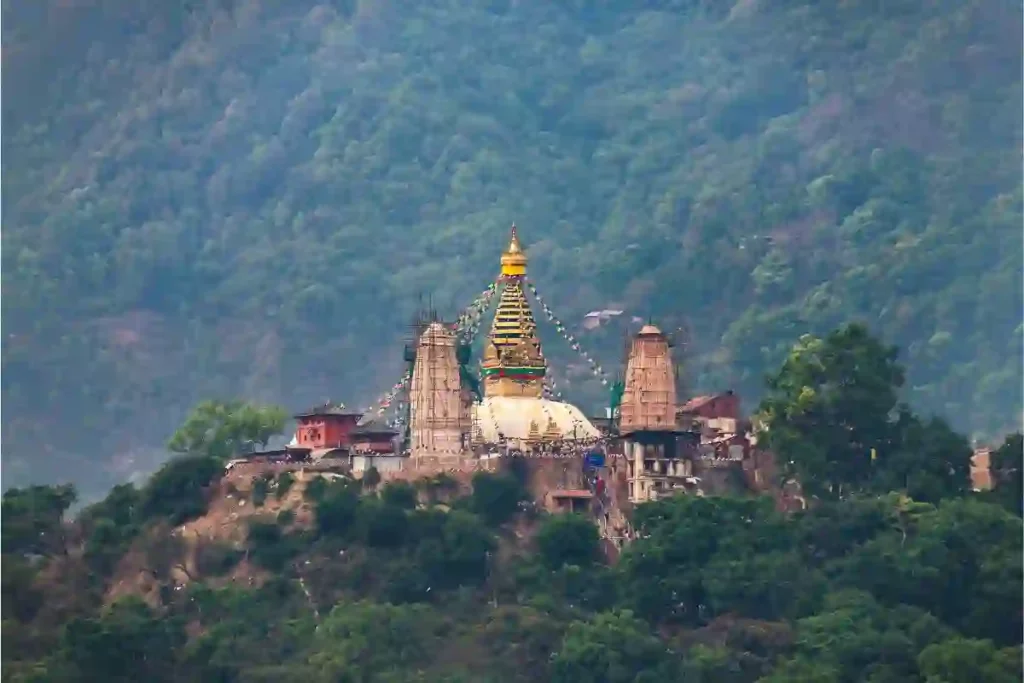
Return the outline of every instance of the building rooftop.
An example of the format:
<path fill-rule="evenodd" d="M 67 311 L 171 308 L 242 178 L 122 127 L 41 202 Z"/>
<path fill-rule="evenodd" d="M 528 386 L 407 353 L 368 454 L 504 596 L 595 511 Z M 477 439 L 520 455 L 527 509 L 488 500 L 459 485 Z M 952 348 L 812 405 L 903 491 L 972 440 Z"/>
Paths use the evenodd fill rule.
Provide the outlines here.
<path fill-rule="evenodd" d="M 714 399 L 715 395 L 702 395 L 690 399 L 678 408 L 679 412 L 686 412 L 696 410 L 705 405 Z"/>
<path fill-rule="evenodd" d="M 320 406 L 316 406 L 305 412 L 294 415 L 295 419 L 310 417 L 327 416 L 340 416 L 361 418 L 364 413 L 347 409 L 344 404 L 334 404 L 328 402 Z"/>
<path fill-rule="evenodd" d="M 385 423 L 377 420 L 370 420 L 357 426 L 351 433 L 353 437 L 358 436 L 397 436 L 399 432 Z"/>

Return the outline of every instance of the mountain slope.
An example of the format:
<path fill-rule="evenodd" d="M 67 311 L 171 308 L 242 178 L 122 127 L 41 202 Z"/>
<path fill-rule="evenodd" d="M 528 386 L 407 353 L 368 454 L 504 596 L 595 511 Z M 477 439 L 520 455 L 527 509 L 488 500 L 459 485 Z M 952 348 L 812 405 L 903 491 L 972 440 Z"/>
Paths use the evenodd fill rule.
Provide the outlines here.
<path fill-rule="evenodd" d="M 910 3 L 709 2 L 653 0 L 614 10 L 595 2 L 297 2 L 143 3 L 85 0 L 5 8 L 5 182 L 3 265 L 5 472 L 10 480 L 85 477 L 102 487 L 142 466 L 191 403 L 206 395 L 240 395 L 300 405 L 329 397 L 362 403 L 389 386 L 399 370 L 402 327 L 424 293 L 449 315 L 492 280 L 508 222 L 516 220 L 529 247 L 533 280 L 570 324 L 587 310 L 612 304 L 690 330 L 689 377 L 698 387 L 734 386 L 753 399 L 762 373 L 798 335 L 858 317 L 907 351 L 911 402 L 989 435 L 1018 422 L 1021 414 L 1020 160 L 1020 7 L 1010 2 Z M 612 368 L 622 337 L 609 331 L 586 342 Z M 605 400 L 595 383 L 577 379 L 572 389 L 596 407 Z"/>

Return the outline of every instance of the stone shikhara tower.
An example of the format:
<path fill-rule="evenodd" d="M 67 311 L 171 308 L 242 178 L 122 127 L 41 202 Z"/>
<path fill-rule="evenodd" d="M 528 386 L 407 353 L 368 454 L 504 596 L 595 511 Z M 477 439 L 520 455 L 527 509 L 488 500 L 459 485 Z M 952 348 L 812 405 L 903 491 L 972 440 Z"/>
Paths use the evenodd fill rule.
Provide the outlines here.
<path fill-rule="evenodd" d="M 462 395 L 460 374 L 456 351 L 456 334 L 440 322 L 433 322 L 425 329 L 418 342 L 410 389 L 410 463 L 413 468 L 423 470 L 456 468 L 460 465 L 466 446 L 470 424 L 469 414 Z"/>
<path fill-rule="evenodd" d="M 676 427 L 676 395 L 674 371 L 668 339 L 657 327 L 647 324 L 632 340 L 626 369 L 625 386 L 621 404 L 619 429 L 626 462 L 630 502 L 637 503 L 653 500 L 685 489 L 692 474 L 692 463 L 679 447 L 678 439 L 682 434 Z"/>
<path fill-rule="evenodd" d="M 675 375 L 668 339 L 656 326 L 648 324 L 644 326 L 632 341 L 626 367 L 625 384 L 620 410 L 620 432 L 627 433 L 637 431 L 675 431 L 676 398 Z"/>

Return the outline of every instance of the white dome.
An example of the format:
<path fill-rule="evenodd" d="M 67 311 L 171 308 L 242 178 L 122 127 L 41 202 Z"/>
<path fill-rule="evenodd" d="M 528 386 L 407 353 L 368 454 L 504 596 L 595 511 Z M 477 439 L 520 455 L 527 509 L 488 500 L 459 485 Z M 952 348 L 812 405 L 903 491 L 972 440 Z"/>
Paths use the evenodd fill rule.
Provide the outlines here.
<path fill-rule="evenodd" d="M 529 438 L 532 422 L 542 435 L 547 429 L 549 421 L 553 420 L 564 440 L 584 440 L 600 438 L 601 434 L 579 409 L 570 404 L 532 397 L 515 397 L 496 396 L 484 398 L 482 402 L 473 405 L 474 428 L 474 439 L 482 438 L 485 443 L 498 443 L 499 437 L 498 430 L 508 439 L 525 441 Z"/>

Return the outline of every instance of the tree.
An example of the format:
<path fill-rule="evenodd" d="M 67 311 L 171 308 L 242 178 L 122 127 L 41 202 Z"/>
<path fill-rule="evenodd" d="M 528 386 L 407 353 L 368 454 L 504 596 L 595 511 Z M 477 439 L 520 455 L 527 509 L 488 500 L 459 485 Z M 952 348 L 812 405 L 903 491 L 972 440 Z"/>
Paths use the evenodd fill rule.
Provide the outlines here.
<path fill-rule="evenodd" d="M 265 448 L 270 439 L 282 432 L 288 416 L 283 409 L 273 406 L 259 406 L 239 401 L 224 402 L 208 400 L 197 405 L 185 421 L 172 436 L 167 447 L 177 454 L 200 455 L 225 460 L 239 453 L 252 450 L 254 444 Z"/>
<path fill-rule="evenodd" d="M 679 665 L 669 653 L 665 645 L 651 633 L 643 622 L 635 618 L 631 611 L 602 612 L 589 621 L 578 621 L 570 625 L 558 649 L 552 656 L 552 681 L 559 683 L 601 682 L 606 683 L 639 683 L 675 679 L 672 675 Z"/>
<path fill-rule="evenodd" d="M 401 546 L 407 538 L 407 533 L 410 525 L 406 510 L 375 499 L 361 501 L 356 512 L 355 523 L 358 530 L 360 540 L 370 547 L 377 547 L 386 548 Z"/>
<path fill-rule="evenodd" d="M 792 663 L 783 666 L 770 680 L 787 680 L 779 675 L 786 672 L 797 677 L 788 680 L 806 680 L 795 674 L 809 662 L 815 662 L 817 674 L 807 676 L 807 680 L 862 680 L 895 681 L 915 680 L 917 676 L 916 655 L 922 648 L 948 637 L 951 631 L 931 615 L 923 611 L 904 608 L 890 610 L 878 604 L 869 594 L 858 591 L 844 591 L 828 595 L 820 612 L 797 621 L 796 649 Z"/>
<path fill-rule="evenodd" d="M 617 567 L 625 600 L 637 614 L 654 622 L 674 622 L 697 626 L 709 618 L 709 566 L 738 562 L 740 567 L 754 563 L 753 557 L 760 553 L 786 552 L 794 548 L 792 531 L 767 497 L 759 499 L 681 496 L 637 506 L 634 523 L 641 537 L 627 546 L 619 560 Z M 774 569 L 791 565 L 791 561 L 774 559 L 767 563 Z M 757 591 L 758 577 L 750 577 L 750 585 L 743 590 Z M 723 602 L 733 600 L 720 590 Z M 774 593 L 775 589 L 764 585 L 762 591 Z M 781 585 L 778 590 L 782 593 L 789 588 Z"/>
<path fill-rule="evenodd" d="M 893 413 L 897 406 L 898 391 L 904 382 L 904 370 L 896 363 L 897 349 L 879 343 L 861 324 L 850 324 L 837 329 L 823 339 L 807 335 L 801 338 L 779 370 L 767 380 L 769 392 L 760 406 L 763 442 L 799 479 L 807 491 L 815 495 L 836 498 L 866 488 L 872 479 L 874 467 L 885 466 L 875 460 L 887 457 L 894 439 Z"/>
<path fill-rule="evenodd" d="M 384 486 L 381 492 L 381 498 L 386 504 L 406 510 L 411 510 L 416 508 L 417 504 L 417 491 L 415 487 L 408 482 L 402 481 L 389 482 Z"/>
<path fill-rule="evenodd" d="M 1020 647 L 998 650 L 990 640 L 975 640 L 958 637 L 943 642 L 930 645 L 921 652 L 918 658 L 919 667 L 927 683 L 1015 683 L 1020 681 L 1022 677 L 1021 656 Z"/>
<path fill-rule="evenodd" d="M 37 571 L 28 560 L 13 556 L 6 556 L 0 564 L 0 596 L 2 596 L 2 615 L 4 620 L 12 619 L 18 622 L 30 622 L 44 602 L 44 596 L 42 592 L 34 583 Z"/>
<path fill-rule="evenodd" d="M 381 481 L 381 475 L 379 471 L 376 467 L 372 466 L 364 473 L 362 480 L 363 486 L 369 490 L 375 490 Z"/>
<path fill-rule="evenodd" d="M 767 676 L 760 679 L 760 683 L 791 683 L 796 680 L 805 683 L 840 683 L 846 679 L 841 678 L 835 667 L 812 659 L 798 657 L 780 661 L 773 671 Z"/>
<path fill-rule="evenodd" d="M 341 680 L 352 681 L 382 680 L 386 674 L 424 660 L 429 652 L 437 615 L 422 605 L 380 605 L 362 601 L 337 605 L 323 621 L 316 635 L 313 654 L 309 658 L 309 663 L 318 675 L 316 680 L 333 681 Z"/>
<path fill-rule="evenodd" d="M 153 475 L 142 490 L 140 504 L 142 519 L 151 519 L 155 517 L 163 517 L 175 526 L 202 515 L 206 510 L 207 487 L 222 475 L 223 467 L 221 461 L 209 456 L 201 455 L 180 457 L 170 460 Z"/>
<path fill-rule="evenodd" d="M 141 681 L 175 681 L 175 649 L 184 644 L 186 634 L 179 619 L 154 615 L 148 607 L 138 599 L 127 599 L 114 605 L 95 618 L 78 618 L 67 624 L 57 657 L 73 676 L 72 680 Z"/>
<path fill-rule="evenodd" d="M 317 526 L 320 533 L 326 535 L 344 537 L 350 533 L 355 522 L 357 513 L 361 504 L 358 487 L 354 482 L 336 482 L 320 485 L 323 479 L 314 479 L 312 483 L 306 490 L 306 495 L 315 501 Z"/>
<path fill-rule="evenodd" d="M 145 567 L 155 581 L 161 583 L 169 581 L 172 577 L 173 571 L 176 570 L 192 579 L 185 564 L 188 547 L 184 539 L 172 529 L 163 524 L 159 524 L 149 529 L 136 545 Z"/>
<path fill-rule="evenodd" d="M 34 486 L 23 489 L 11 489 L 4 493 L 0 513 L 0 519 L 3 553 L 37 554 L 46 555 L 66 552 L 64 534 L 64 514 L 77 498 L 75 488 L 71 485 L 57 486 Z"/>
<path fill-rule="evenodd" d="M 123 554 L 142 529 L 146 520 L 142 513 L 142 493 L 133 484 L 122 484 L 114 487 L 105 499 L 84 509 L 77 520 L 85 541 L 84 548 L 86 561 L 91 569 L 99 576 L 108 576 L 112 571 Z"/>
<path fill-rule="evenodd" d="M 505 474 L 493 474 L 485 472 L 479 472 L 473 476 L 472 485 L 472 492 L 469 502 L 470 509 L 493 525 L 500 525 L 512 517 L 518 509 L 519 503 L 526 498 L 526 493 L 521 483 L 511 475 Z"/>
<path fill-rule="evenodd" d="M 924 421 L 912 414 L 908 408 L 901 406 L 894 428 L 894 437 L 889 447 L 878 452 L 877 460 L 873 464 L 873 477 L 870 488 L 879 492 L 902 490 L 915 500 L 936 503 L 944 498 L 962 495 L 969 490 L 972 449 L 967 439 L 951 429 L 946 421 L 935 417 Z"/>
<path fill-rule="evenodd" d="M 249 550 L 248 555 L 256 563 L 265 568 L 275 572 L 281 572 L 287 564 L 301 551 L 304 539 L 298 534 L 286 534 L 279 523 L 265 519 L 253 519 L 248 523 L 247 545 Z"/>
<path fill-rule="evenodd" d="M 481 583 L 486 577 L 489 553 L 494 550 L 495 544 L 491 531 L 478 516 L 461 510 L 453 510 L 445 515 L 438 536 L 418 538 L 419 544 L 415 553 L 416 562 L 422 569 L 432 586 L 440 588 Z"/>
<path fill-rule="evenodd" d="M 911 605 L 927 611 L 969 636 L 990 639 L 1002 646 L 1020 642 L 1024 573 L 1022 566 L 1022 526 L 1020 518 L 995 505 L 972 498 L 943 500 L 938 506 L 926 505 L 922 508 L 909 501 L 898 502 L 891 530 L 877 535 L 828 568 L 836 583 L 869 591 L 880 603 L 888 606 Z"/>
<path fill-rule="evenodd" d="M 793 520 L 793 532 L 796 537 L 796 544 L 808 562 L 816 564 L 841 558 L 854 549 L 891 527 L 892 509 L 884 499 L 864 496 L 848 498 L 840 501 L 828 500 L 822 501 L 810 508 L 796 514 Z"/>
<path fill-rule="evenodd" d="M 598 559 L 600 553 L 599 538 L 596 527 L 592 521 L 582 516 L 573 514 L 551 516 L 543 521 L 536 535 L 536 543 L 542 562 L 550 568 L 556 569 L 566 564 L 586 566 Z"/>
<path fill-rule="evenodd" d="M 712 614 L 736 613 L 757 619 L 774 620 L 805 614 L 817 607 L 826 581 L 805 563 L 796 551 L 760 553 L 737 557 L 731 554 L 712 560 L 707 566 L 702 583 L 706 593 L 707 606 Z"/>
<path fill-rule="evenodd" d="M 550 679 L 549 670 L 553 643 L 561 642 L 565 629 L 564 623 L 551 614 L 527 606 L 515 605 L 503 605 L 485 612 L 481 631 L 487 648 L 500 662 L 515 662 L 516 666 L 510 672 L 510 683 L 529 683 Z"/>
<path fill-rule="evenodd" d="M 690 683 L 742 683 L 752 678 L 749 672 L 743 670 L 736 653 L 725 647 L 709 647 L 698 644 L 687 651 L 683 671 L 683 675 L 679 678 Z"/>

